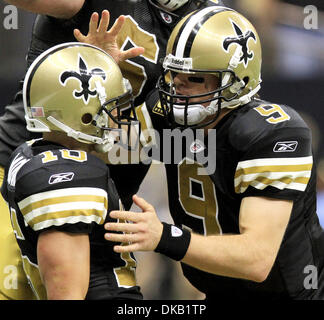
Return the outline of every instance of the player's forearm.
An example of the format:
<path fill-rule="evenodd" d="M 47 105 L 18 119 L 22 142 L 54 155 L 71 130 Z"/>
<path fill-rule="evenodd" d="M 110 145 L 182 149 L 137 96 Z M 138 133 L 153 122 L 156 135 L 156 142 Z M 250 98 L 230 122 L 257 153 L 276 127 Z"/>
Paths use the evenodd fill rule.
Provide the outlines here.
<path fill-rule="evenodd" d="M 264 281 L 268 275 L 274 262 L 275 258 L 274 252 L 267 252 L 258 242 L 253 240 L 247 235 L 242 234 L 238 235 L 232 235 L 212 236 L 204 237 L 196 234 L 192 234 L 190 245 L 186 254 L 182 261 L 183 262 L 198 269 L 211 273 L 224 276 L 246 279 L 258 282 Z"/>
<path fill-rule="evenodd" d="M 249 197 L 243 199 L 240 210 L 240 233 L 233 235 L 226 234 L 215 236 L 202 236 L 194 233 L 190 234 L 186 229 L 179 230 L 179 228 L 165 223 L 162 225 L 156 214 L 154 207 L 142 198 L 134 196 L 133 201 L 143 211 L 140 215 L 136 212 L 126 211 L 113 211 L 109 214 L 112 218 L 131 221 L 134 223 L 109 223 L 104 226 L 108 233 L 104 236 L 108 241 L 120 242 L 124 245 L 114 245 L 114 251 L 119 252 L 149 251 L 153 250 L 174 259 L 179 260 L 198 269 L 218 275 L 246 279 L 258 282 L 264 281 L 270 272 L 276 258 L 279 249 L 289 220 L 293 202 L 286 200 L 280 200 L 257 197 Z M 124 234 L 111 233 L 111 231 L 122 231 Z"/>
<path fill-rule="evenodd" d="M 68 19 L 74 16 L 82 7 L 85 0 L 54 0 L 56 1 L 50 0 L 4 0 L 8 3 L 16 6 L 27 11 L 36 13 L 49 15 L 57 18 Z"/>

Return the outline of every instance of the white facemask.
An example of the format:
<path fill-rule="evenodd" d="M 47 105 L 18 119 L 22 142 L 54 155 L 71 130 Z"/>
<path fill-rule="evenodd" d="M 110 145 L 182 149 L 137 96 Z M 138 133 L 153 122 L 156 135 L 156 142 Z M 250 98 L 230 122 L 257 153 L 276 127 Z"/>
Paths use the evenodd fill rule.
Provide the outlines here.
<path fill-rule="evenodd" d="M 219 100 L 215 99 L 217 100 L 212 101 L 209 106 L 204 106 L 200 104 L 198 104 L 190 105 L 187 110 L 187 125 L 195 125 L 200 123 L 205 120 L 207 116 L 213 115 L 217 112 L 218 108 L 217 101 Z M 185 106 L 181 105 L 175 105 L 177 104 L 173 105 L 173 111 L 175 120 L 178 124 L 183 125 L 184 125 L 184 118 Z"/>

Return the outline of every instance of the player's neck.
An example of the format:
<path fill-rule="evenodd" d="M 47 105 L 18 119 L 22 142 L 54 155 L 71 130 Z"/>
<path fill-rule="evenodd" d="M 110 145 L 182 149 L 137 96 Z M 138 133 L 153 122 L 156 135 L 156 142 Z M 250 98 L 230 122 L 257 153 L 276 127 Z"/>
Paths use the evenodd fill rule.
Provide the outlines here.
<path fill-rule="evenodd" d="M 43 137 L 45 140 L 61 144 L 63 146 L 69 149 L 76 150 L 82 150 L 88 152 L 94 151 L 93 147 L 95 146 L 92 144 L 88 144 L 82 143 L 78 141 L 73 138 L 69 137 L 64 133 L 62 132 L 54 131 L 52 132 L 47 132 L 43 133 Z"/>

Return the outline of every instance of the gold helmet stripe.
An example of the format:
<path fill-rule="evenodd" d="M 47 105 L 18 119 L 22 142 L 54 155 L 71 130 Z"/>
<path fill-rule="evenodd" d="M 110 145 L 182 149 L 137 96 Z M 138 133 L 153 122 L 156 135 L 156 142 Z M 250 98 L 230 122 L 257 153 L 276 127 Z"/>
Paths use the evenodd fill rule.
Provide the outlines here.
<path fill-rule="evenodd" d="M 219 6 L 211 6 L 213 7 L 208 7 L 193 14 L 188 17 L 181 27 L 178 34 L 176 40 L 175 38 L 174 45 L 172 51 L 173 55 L 179 58 L 189 57 L 192 45 L 195 38 L 199 30 L 208 19 L 213 16 L 217 13 L 225 11 L 233 11 L 230 9 L 225 7 Z"/>

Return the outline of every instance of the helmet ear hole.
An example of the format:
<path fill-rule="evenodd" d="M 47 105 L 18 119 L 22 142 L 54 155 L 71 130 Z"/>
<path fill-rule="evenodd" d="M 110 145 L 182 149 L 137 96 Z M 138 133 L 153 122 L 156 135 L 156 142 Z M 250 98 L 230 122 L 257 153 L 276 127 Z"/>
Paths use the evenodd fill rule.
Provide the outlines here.
<path fill-rule="evenodd" d="M 90 113 L 86 113 L 82 116 L 81 120 L 83 124 L 87 124 L 86 125 L 91 123 L 93 119 L 92 115 Z"/>
<path fill-rule="evenodd" d="M 243 80 L 245 84 L 245 87 L 247 85 L 249 81 L 249 77 L 247 76 L 243 78 Z"/>

